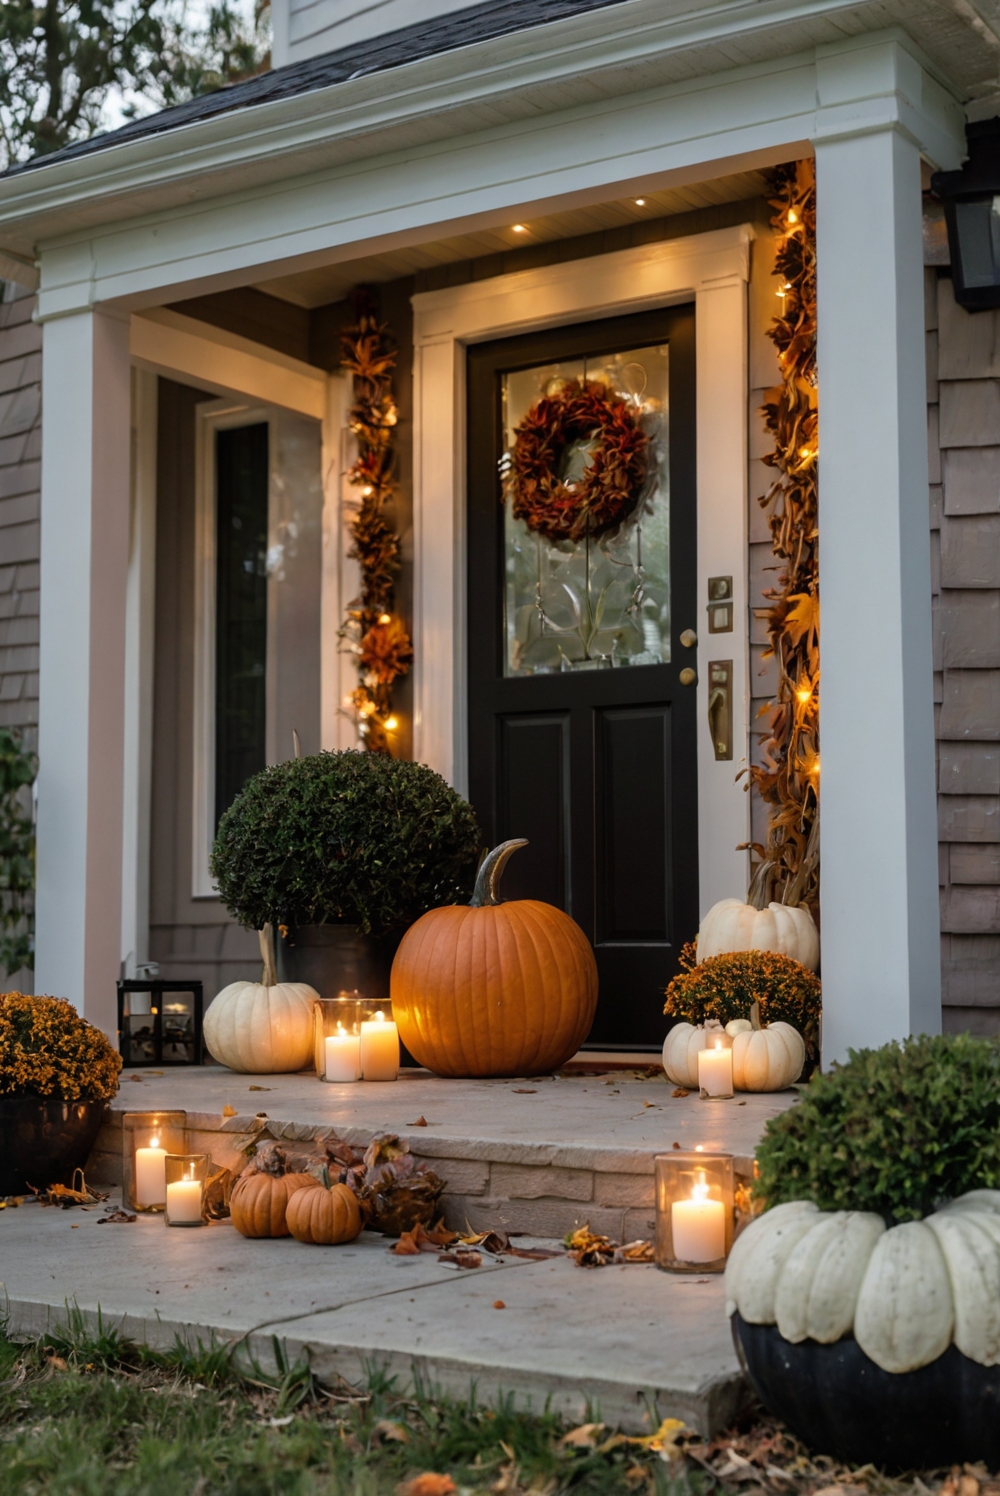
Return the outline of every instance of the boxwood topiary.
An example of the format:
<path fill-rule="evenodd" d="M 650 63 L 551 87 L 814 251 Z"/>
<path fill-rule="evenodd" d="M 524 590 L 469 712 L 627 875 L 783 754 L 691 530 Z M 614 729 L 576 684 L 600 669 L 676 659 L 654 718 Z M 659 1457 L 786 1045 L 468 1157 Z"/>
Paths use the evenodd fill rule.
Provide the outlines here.
<path fill-rule="evenodd" d="M 872 1050 L 850 1051 L 848 1063 L 814 1079 L 797 1105 L 768 1123 L 756 1156 L 760 1172 L 753 1192 L 767 1207 L 798 1199 L 812 1199 L 821 1210 L 862 1210 L 880 1213 L 889 1224 L 923 1218 L 946 1200 L 976 1188 L 1000 1188 L 1000 1045 L 993 1041 L 958 1035 L 917 1037 Z"/>
<path fill-rule="evenodd" d="M 407 925 L 429 909 L 470 897 L 482 839 L 471 807 L 438 774 L 421 764 L 349 750 L 322 753 L 273 766 L 253 776 L 221 819 L 210 865 L 225 907 L 247 928 L 334 922 L 357 924 L 364 933 L 377 935 Z"/>

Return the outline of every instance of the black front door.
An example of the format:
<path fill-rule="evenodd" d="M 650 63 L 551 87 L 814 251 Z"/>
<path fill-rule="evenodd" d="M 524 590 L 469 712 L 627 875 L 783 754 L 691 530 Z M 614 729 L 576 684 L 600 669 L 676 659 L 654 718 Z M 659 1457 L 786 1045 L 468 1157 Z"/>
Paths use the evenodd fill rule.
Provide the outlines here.
<path fill-rule="evenodd" d="M 679 946 L 696 933 L 698 918 L 696 727 L 693 651 L 679 636 L 694 627 L 696 599 L 694 310 L 677 307 L 480 345 L 468 353 L 468 591 L 470 795 L 490 844 L 522 835 L 531 843 L 511 860 L 504 876 L 503 896 L 540 898 L 566 909 L 595 945 L 601 994 L 590 1047 L 630 1049 L 658 1046 L 664 1033 L 663 988 L 677 969 Z M 614 530 L 555 541 L 514 515 L 512 500 L 503 496 L 500 470 L 517 428 L 542 397 L 566 389 L 572 380 L 582 389 L 599 381 L 624 398 L 647 435 L 645 488 L 630 516 Z M 559 455 L 565 477 L 585 473 L 592 452 L 585 439 Z"/>

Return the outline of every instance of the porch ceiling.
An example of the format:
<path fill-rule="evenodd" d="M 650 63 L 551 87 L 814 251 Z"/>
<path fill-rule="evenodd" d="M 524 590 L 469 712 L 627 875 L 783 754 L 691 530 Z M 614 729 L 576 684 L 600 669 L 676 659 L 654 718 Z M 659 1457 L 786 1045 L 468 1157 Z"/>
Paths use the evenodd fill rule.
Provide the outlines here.
<path fill-rule="evenodd" d="M 229 110 L 153 133 L 111 137 L 97 148 L 0 179 L 0 248 L 30 265 L 40 245 L 154 214 L 246 192 L 307 174 L 356 173 L 376 157 L 435 149 L 438 143 L 531 124 L 546 116 L 568 118 L 570 111 L 600 111 L 602 103 L 730 72 L 815 53 L 867 33 L 898 27 L 924 52 L 927 67 L 967 102 L 996 92 L 1000 51 L 1000 0 L 673 0 L 627 1 L 366 74 L 258 103 L 234 88 Z"/>
<path fill-rule="evenodd" d="M 760 171 L 744 171 L 674 189 L 644 192 L 641 205 L 632 197 L 529 218 L 522 226 L 523 232 L 515 231 L 513 225 L 443 238 L 259 282 L 256 289 L 309 310 L 341 299 L 360 283 L 382 283 L 451 263 L 474 260 L 557 240 L 571 240 L 603 230 L 641 224 L 724 203 L 741 202 L 767 194 L 767 177 Z"/>

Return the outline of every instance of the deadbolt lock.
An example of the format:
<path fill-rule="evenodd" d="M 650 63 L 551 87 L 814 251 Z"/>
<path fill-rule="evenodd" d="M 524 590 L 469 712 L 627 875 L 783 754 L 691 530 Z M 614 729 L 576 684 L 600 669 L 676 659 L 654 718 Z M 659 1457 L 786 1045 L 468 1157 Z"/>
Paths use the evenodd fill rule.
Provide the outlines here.
<path fill-rule="evenodd" d="M 680 642 L 682 646 L 688 649 L 693 648 L 698 644 L 698 637 L 695 631 L 691 629 L 685 629 L 680 635 Z"/>
<path fill-rule="evenodd" d="M 678 678 L 682 686 L 691 686 L 695 684 L 697 680 L 697 674 L 696 670 L 690 667 L 686 667 L 680 671 Z"/>

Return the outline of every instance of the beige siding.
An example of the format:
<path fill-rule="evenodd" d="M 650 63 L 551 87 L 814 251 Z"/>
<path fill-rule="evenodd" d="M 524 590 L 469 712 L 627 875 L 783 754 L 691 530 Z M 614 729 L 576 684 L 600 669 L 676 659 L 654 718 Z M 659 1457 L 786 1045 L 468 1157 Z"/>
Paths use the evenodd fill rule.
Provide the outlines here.
<path fill-rule="evenodd" d="M 943 1001 L 945 1030 L 991 1033 L 1000 1029 L 1000 542 L 1000 313 L 967 313 L 955 303 L 950 279 L 927 269 L 928 378 L 936 716 L 937 722 Z"/>
<path fill-rule="evenodd" d="M 36 298 L 11 284 L 0 284 L 0 521 L 0 725 L 22 729 L 27 744 L 34 748 L 37 736 L 38 692 L 38 626 L 41 392 L 40 387 L 41 329 L 31 320 Z"/>

